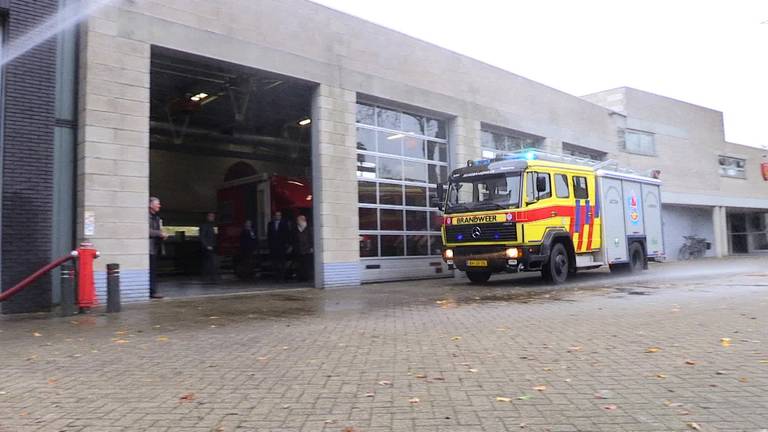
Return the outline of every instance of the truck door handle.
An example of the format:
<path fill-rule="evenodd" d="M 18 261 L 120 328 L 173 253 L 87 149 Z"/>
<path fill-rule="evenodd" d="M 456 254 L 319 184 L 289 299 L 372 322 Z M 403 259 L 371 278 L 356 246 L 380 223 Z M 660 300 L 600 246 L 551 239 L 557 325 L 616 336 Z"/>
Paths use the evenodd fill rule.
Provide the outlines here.
<path fill-rule="evenodd" d="M 558 215 L 557 211 L 551 211 L 551 216 L 553 217 Z"/>

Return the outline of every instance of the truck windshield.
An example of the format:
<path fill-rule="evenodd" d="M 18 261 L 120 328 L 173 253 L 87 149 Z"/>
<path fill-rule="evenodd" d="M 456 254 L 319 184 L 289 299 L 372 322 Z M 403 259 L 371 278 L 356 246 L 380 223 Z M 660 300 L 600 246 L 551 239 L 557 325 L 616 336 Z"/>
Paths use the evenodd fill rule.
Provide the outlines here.
<path fill-rule="evenodd" d="M 506 174 L 500 174 L 465 177 L 452 180 L 448 190 L 445 213 L 452 213 L 487 210 L 516 208 L 520 206 L 521 178 L 521 173 L 510 173 Z"/>

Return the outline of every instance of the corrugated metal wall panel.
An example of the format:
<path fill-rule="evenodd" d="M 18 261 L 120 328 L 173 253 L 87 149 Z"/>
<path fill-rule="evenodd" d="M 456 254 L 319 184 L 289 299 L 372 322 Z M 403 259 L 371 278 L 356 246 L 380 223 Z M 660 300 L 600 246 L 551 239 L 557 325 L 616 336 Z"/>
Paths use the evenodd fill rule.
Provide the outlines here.
<path fill-rule="evenodd" d="M 121 299 L 123 303 L 141 302 L 149 300 L 149 275 L 148 270 L 143 270 L 121 270 L 120 278 L 121 292 Z M 107 299 L 106 294 L 106 272 L 94 272 L 97 297 L 99 304 L 106 304 Z"/>
<path fill-rule="evenodd" d="M 326 288 L 332 287 L 357 286 L 361 284 L 359 262 L 352 262 L 350 263 L 330 263 L 324 264 L 323 271 L 324 279 L 322 282 L 322 286 Z"/>

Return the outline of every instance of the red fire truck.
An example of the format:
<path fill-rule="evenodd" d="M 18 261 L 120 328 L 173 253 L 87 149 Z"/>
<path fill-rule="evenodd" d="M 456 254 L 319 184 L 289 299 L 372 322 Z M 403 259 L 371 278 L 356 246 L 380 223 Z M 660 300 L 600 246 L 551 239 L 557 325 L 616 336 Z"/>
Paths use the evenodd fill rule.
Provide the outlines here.
<path fill-rule="evenodd" d="M 284 219 L 292 221 L 300 214 L 305 215 L 311 223 L 312 205 L 313 200 L 311 185 L 307 178 L 272 175 L 260 175 L 239 179 L 225 183 L 217 192 L 219 225 L 218 246 L 220 256 L 233 259 L 235 273 L 240 277 L 248 277 L 253 273 L 252 262 L 257 268 L 268 257 L 267 235 L 267 225 L 275 211 L 282 211 Z M 257 235 L 258 245 L 254 259 L 247 261 L 247 266 L 241 262 L 240 237 L 246 220 L 250 220 Z"/>

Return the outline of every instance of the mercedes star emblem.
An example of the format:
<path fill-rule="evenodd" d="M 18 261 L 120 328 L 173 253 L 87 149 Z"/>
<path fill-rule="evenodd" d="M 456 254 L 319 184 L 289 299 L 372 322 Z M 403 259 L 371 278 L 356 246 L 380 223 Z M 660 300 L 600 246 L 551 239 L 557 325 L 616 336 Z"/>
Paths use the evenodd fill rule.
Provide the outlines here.
<path fill-rule="evenodd" d="M 482 231 L 481 231 L 480 227 L 474 227 L 472 231 L 472 236 L 473 238 L 478 239 L 481 235 Z"/>

